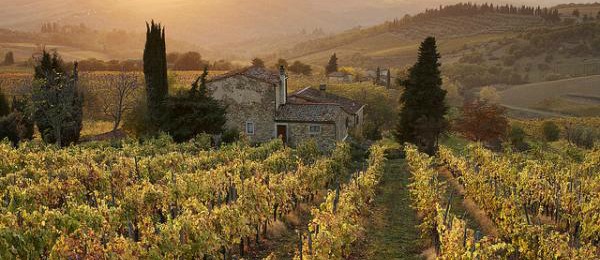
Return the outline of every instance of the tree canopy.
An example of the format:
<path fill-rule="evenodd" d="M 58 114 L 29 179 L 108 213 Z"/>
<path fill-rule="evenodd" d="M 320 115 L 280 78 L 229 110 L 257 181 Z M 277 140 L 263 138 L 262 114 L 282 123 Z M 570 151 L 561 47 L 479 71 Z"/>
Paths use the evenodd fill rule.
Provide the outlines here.
<path fill-rule="evenodd" d="M 330 58 L 330 59 L 325 69 L 326 70 L 326 74 L 328 74 L 339 71 L 338 70 L 338 59 L 336 53 L 334 53 Z"/>
<path fill-rule="evenodd" d="M 400 85 L 404 86 L 404 91 L 400 99 L 402 108 L 395 134 L 397 140 L 401 143 L 409 142 L 415 144 L 423 151 L 431 155 L 436 151 L 439 137 L 446 129 L 448 125 L 445 115 L 447 111 L 445 100 L 446 92 L 442 87 L 442 82 L 440 68 L 441 64 L 439 63 L 440 55 L 437 50 L 436 40 L 432 37 L 428 37 L 421 44 L 419 49 L 418 60 L 409 70 L 409 74 L 408 79 L 400 82 Z"/>

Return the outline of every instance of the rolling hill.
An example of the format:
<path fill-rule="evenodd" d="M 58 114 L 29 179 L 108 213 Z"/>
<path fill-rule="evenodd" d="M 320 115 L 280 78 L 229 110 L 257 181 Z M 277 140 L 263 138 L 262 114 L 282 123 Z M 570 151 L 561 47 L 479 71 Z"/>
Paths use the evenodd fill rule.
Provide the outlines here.
<path fill-rule="evenodd" d="M 325 32 L 336 33 L 359 26 L 368 27 L 409 14 L 415 14 L 423 10 L 441 5 L 456 4 L 457 0 L 365 0 L 257 0 L 253 1 L 241 0 L 64 0 L 4 0 L 0 9 L 0 28 L 30 31 L 38 31 L 41 24 L 45 22 L 57 22 L 63 24 L 85 24 L 89 27 L 101 30 L 110 30 L 114 29 L 140 32 L 144 30 L 144 22 L 153 18 L 166 24 L 170 36 L 176 39 L 189 42 L 230 55 L 244 54 L 250 52 L 255 55 L 266 49 L 268 45 L 276 45 L 274 49 L 282 49 L 293 44 L 291 41 L 277 41 L 288 36 L 297 37 L 297 32 L 322 28 Z M 516 5 L 539 5 L 539 1 L 529 0 L 506 0 L 502 3 L 512 3 Z M 560 0 L 546 0 L 543 5 L 550 5 L 564 2 Z M 489 2 L 489 0 L 473 0 L 469 2 Z M 301 42 L 309 39 L 294 39 Z"/>
<path fill-rule="evenodd" d="M 600 112 L 600 80 L 600 76 L 589 76 L 562 80 L 544 82 L 520 85 L 512 87 L 504 91 L 500 92 L 501 98 L 501 103 L 505 105 L 512 110 L 536 113 L 536 111 L 543 116 L 550 116 L 543 112 L 563 115 L 578 116 L 597 116 Z"/>
<path fill-rule="evenodd" d="M 470 16 L 458 16 L 438 17 L 404 25 L 391 29 L 388 23 L 364 29 L 354 29 L 337 35 L 301 43 L 287 50 L 278 53 L 277 55 L 292 60 L 299 60 L 313 64 L 324 64 L 334 51 L 346 65 L 371 67 L 378 66 L 386 66 L 401 67 L 414 62 L 419 42 L 427 36 L 434 36 L 440 41 L 441 51 L 445 60 L 455 60 L 461 55 L 453 55 L 458 51 L 462 50 L 467 45 L 474 45 L 505 38 L 532 28 L 540 28 L 548 25 L 541 17 L 492 13 Z"/>

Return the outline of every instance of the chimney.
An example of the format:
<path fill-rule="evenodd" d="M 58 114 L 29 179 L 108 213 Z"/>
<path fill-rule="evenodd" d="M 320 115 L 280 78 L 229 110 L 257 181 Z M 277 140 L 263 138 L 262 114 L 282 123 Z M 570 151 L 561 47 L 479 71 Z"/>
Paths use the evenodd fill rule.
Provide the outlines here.
<path fill-rule="evenodd" d="M 327 88 L 327 85 L 325 84 L 321 84 L 319 88 L 321 92 L 322 91 L 325 92 Z"/>
<path fill-rule="evenodd" d="M 277 89 L 276 90 L 276 107 L 278 110 L 281 105 L 285 105 L 287 102 L 287 81 L 288 79 L 284 66 L 280 66 L 280 83 Z"/>

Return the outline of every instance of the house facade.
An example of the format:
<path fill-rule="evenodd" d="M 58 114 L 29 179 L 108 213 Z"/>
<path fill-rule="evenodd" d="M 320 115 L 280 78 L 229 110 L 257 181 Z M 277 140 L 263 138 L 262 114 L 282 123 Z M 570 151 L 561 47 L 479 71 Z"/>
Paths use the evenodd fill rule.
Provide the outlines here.
<path fill-rule="evenodd" d="M 227 105 L 227 120 L 226 127 L 245 133 L 250 142 L 257 143 L 266 142 L 275 138 L 282 138 L 284 142 L 290 145 L 296 145 L 313 138 L 322 149 L 329 149 L 335 146 L 336 141 L 344 141 L 348 137 L 349 131 L 362 125 L 364 105 L 326 92 L 327 87 L 323 86 L 319 89 L 307 88 L 288 95 L 287 90 L 287 76 L 284 70 L 277 72 L 260 67 L 251 67 L 224 74 L 211 79 L 206 83 L 208 94 Z"/>

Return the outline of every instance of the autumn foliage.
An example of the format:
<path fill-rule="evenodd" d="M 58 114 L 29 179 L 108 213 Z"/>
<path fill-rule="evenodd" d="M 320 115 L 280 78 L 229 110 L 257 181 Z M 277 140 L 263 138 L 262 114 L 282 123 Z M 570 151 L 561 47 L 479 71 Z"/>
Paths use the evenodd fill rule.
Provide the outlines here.
<path fill-rule="evenodd" d="M 481 142 L 489 142 L 497 140 L 505 136 L 508 126 L 508 121 L 504 114 L 505 110 L 497 105 L 480 101 L 476 101 L 474 102 L 468 102 L 463 105 L 462 112 L 462 116 L 455 124 L 455 129 L 465 137 L 471 140 Z"/>

